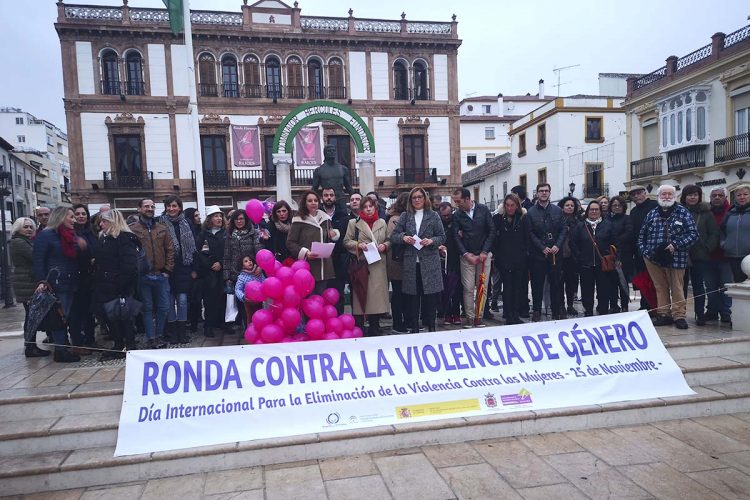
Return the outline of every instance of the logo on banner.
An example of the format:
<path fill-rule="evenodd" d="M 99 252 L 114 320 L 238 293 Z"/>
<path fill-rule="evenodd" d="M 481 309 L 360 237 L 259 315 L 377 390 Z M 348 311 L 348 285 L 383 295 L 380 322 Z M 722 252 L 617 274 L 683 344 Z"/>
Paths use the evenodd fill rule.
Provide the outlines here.
<path fill-rule="evenodd" d="M 532 399 L 531 394 L 527 389 L 522 389 L 516 394 L 509 394 L 500 396 L 501 400 L 503 406 L 511 406 L 515 405 L 532 404 Z"/>
<path fill-rule="evenodd" d="M 299 132 L 295 138 L 296 154 L 296 164 L 299 166 L 319 166 L 322 162 L 321 158 L 320 139 L 320 129 L 317 127 L 303 127 Z"/>
<path fill-rule="evenodd" d="M 245 167 L 261 165 L 260 158 L 260 144 L 258 127 L 245 125 L 231 125 L 234 163 L 235 166 Z"/>
<path fill-rule="evenodd" d="M 489 393 L 484 396 L 485 399 L 485 403 L 488 408 L 493 408 L 497 407 L 497 400 L 493 393 Z"/>
<path fill-rule="evenodd" d="M 404 407 L 399 409 L 399 414 L 400 418 L 409 418 L 412 416 L 410 411 L 409 408 Z"/>
<path fill-rule="evenodd" d="M 340 420 L 340 414 L 336 412 L 332 412 L 334 413 L 330 413 L 326 419 L 328 423 L 328 424 L 333 425 L 337 424 Z"/>

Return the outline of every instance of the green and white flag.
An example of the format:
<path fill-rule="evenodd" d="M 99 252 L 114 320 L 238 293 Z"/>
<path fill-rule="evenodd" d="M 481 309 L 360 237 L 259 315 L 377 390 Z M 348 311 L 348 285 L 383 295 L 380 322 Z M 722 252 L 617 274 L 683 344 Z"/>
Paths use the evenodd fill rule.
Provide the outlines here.
<path fill-rule="evenodd" d="M 170 26 L 171 30 L 174 34 L 178 34 L 184 30 L 183 7 L 183 0 L 163 0 L 163 2 L 167 8 L 169 14 Z"/>

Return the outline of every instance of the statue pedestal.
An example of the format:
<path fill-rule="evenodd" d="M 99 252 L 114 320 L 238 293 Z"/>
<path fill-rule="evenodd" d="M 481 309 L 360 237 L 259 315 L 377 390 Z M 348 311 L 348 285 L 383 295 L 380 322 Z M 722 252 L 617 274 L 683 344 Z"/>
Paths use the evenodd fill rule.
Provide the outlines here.
<path fill-rule="evenodd" d="M 292 158 L 291 154 L 274 154 L 273 156 L 273 162 L 276 167 L 276 195 L 277 201 L 283 200 L 287 201 L 293 208 L 297 205 L 292 198 L 291 181 L 291 172 Z"/>
<path fill-rule="evenodd" d="M 727 295 L 732 298 L 732 330 L 746 332 L 750 331 L 750 280 L 742 283 L 729 283 L 725 285 Z"/>

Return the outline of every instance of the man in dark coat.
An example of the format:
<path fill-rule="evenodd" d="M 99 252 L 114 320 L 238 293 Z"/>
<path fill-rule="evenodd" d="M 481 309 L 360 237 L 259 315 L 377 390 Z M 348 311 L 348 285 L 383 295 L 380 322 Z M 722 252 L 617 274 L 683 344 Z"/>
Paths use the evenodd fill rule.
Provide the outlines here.
<path fill-rule="evenodd" d="M 343 238 L 339 238 L 335 243 L 335 247 L 332 255 L 334 270 L 336 277 L 329 283 L 338 290 L 341 298 L 336 305 L 339 314 L 342 314 L 344 310 L 344 290 L 345 286 L 348 282 L 348 273 L 346 267 L 347 260 L 349 254 L 343 246 Z M 350 218 L 347 210 L 340 208 L 336 201 L 336 194 L 334 188 L 328 186 L 323 189 L 322 194 L 323 208 L 330 218 L 333 229 L 338 229 L 340 234 L 346 234 L 347 229 Z"/>
<path fill-rule="evenodd" d="M 458 208 L 453 217 L 453 236 L 456 240 L 461 258 L 461 279 L 463 290 L 464 306 L 467 318 L 465 327 L 483 326 L 481 315 L 477 318 L 475 303 L 479 303 L 482 299 L 480 295 L 475 296 L 478 287 L 481 274 L 484 273 L 486 281 L 491 274 L 492 254 L 491 252 L 495 234 L 495 228 L 490 210 L 485 205 L 477 203 L 471 199 L 470 190 L 460 187 L 453 192 L 452 197 Z M 486 300 L 487 284 L 485 280 L 484 296 Z"/>
<path fill-rule="evenodd" d="M 719 245 L 711 254 L 704 280 L 706 287 L 708 308 L 704 319 L 710 321 L 721 318 L 721 323 L 731 323 L 731 309 L 732 301 L 724 291 L 723 284 L 733 282 L 731 269 L 722 249 Z M 710 208 L 718 227 L 720 227 L 731 207 L 727 197 L 726 190 L 722 187 L 715 187 L 710 194 Z"/>
<path fill-rule="evenodd" d="M 629 214 L 632 227 L 630 239 L 630 246 L 633 250 L 633 275 L 636 275 L 646 269 L 643 258 L 638 248 L 638 239 L 640 231 L 647 214 L 659 205 L 656 200 L 648 198 L 644 187 L 639 185 L 633 185 L 629 192 L 629 197 L 635 204 L 631 209 Z M 649 308 L 648 304 L 643 296 L 641 296 L 640 305 L 640 310 L 645 310 Z"/>

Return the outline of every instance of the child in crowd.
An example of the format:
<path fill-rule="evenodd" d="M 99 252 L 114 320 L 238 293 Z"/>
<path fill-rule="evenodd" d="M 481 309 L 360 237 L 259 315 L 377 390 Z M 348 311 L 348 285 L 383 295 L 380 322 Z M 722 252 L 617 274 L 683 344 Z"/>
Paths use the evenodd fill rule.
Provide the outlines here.
<path fill-rule="evenodd" d="M 235 287 L 235 297 L 243 306 L 244 314 L 243 323 L 245 328 L 250 321 L 254 312 L 262 308 L 264 304 L 251 301 L 245 297 L 245 288 L 246 284 L 253 281 L 262 282 L 265 280 L 265 275 L 260 269 L 251 255 L 247 254 L 240 257 L 240 262 L 242 270 L 238 276 Z"/>

